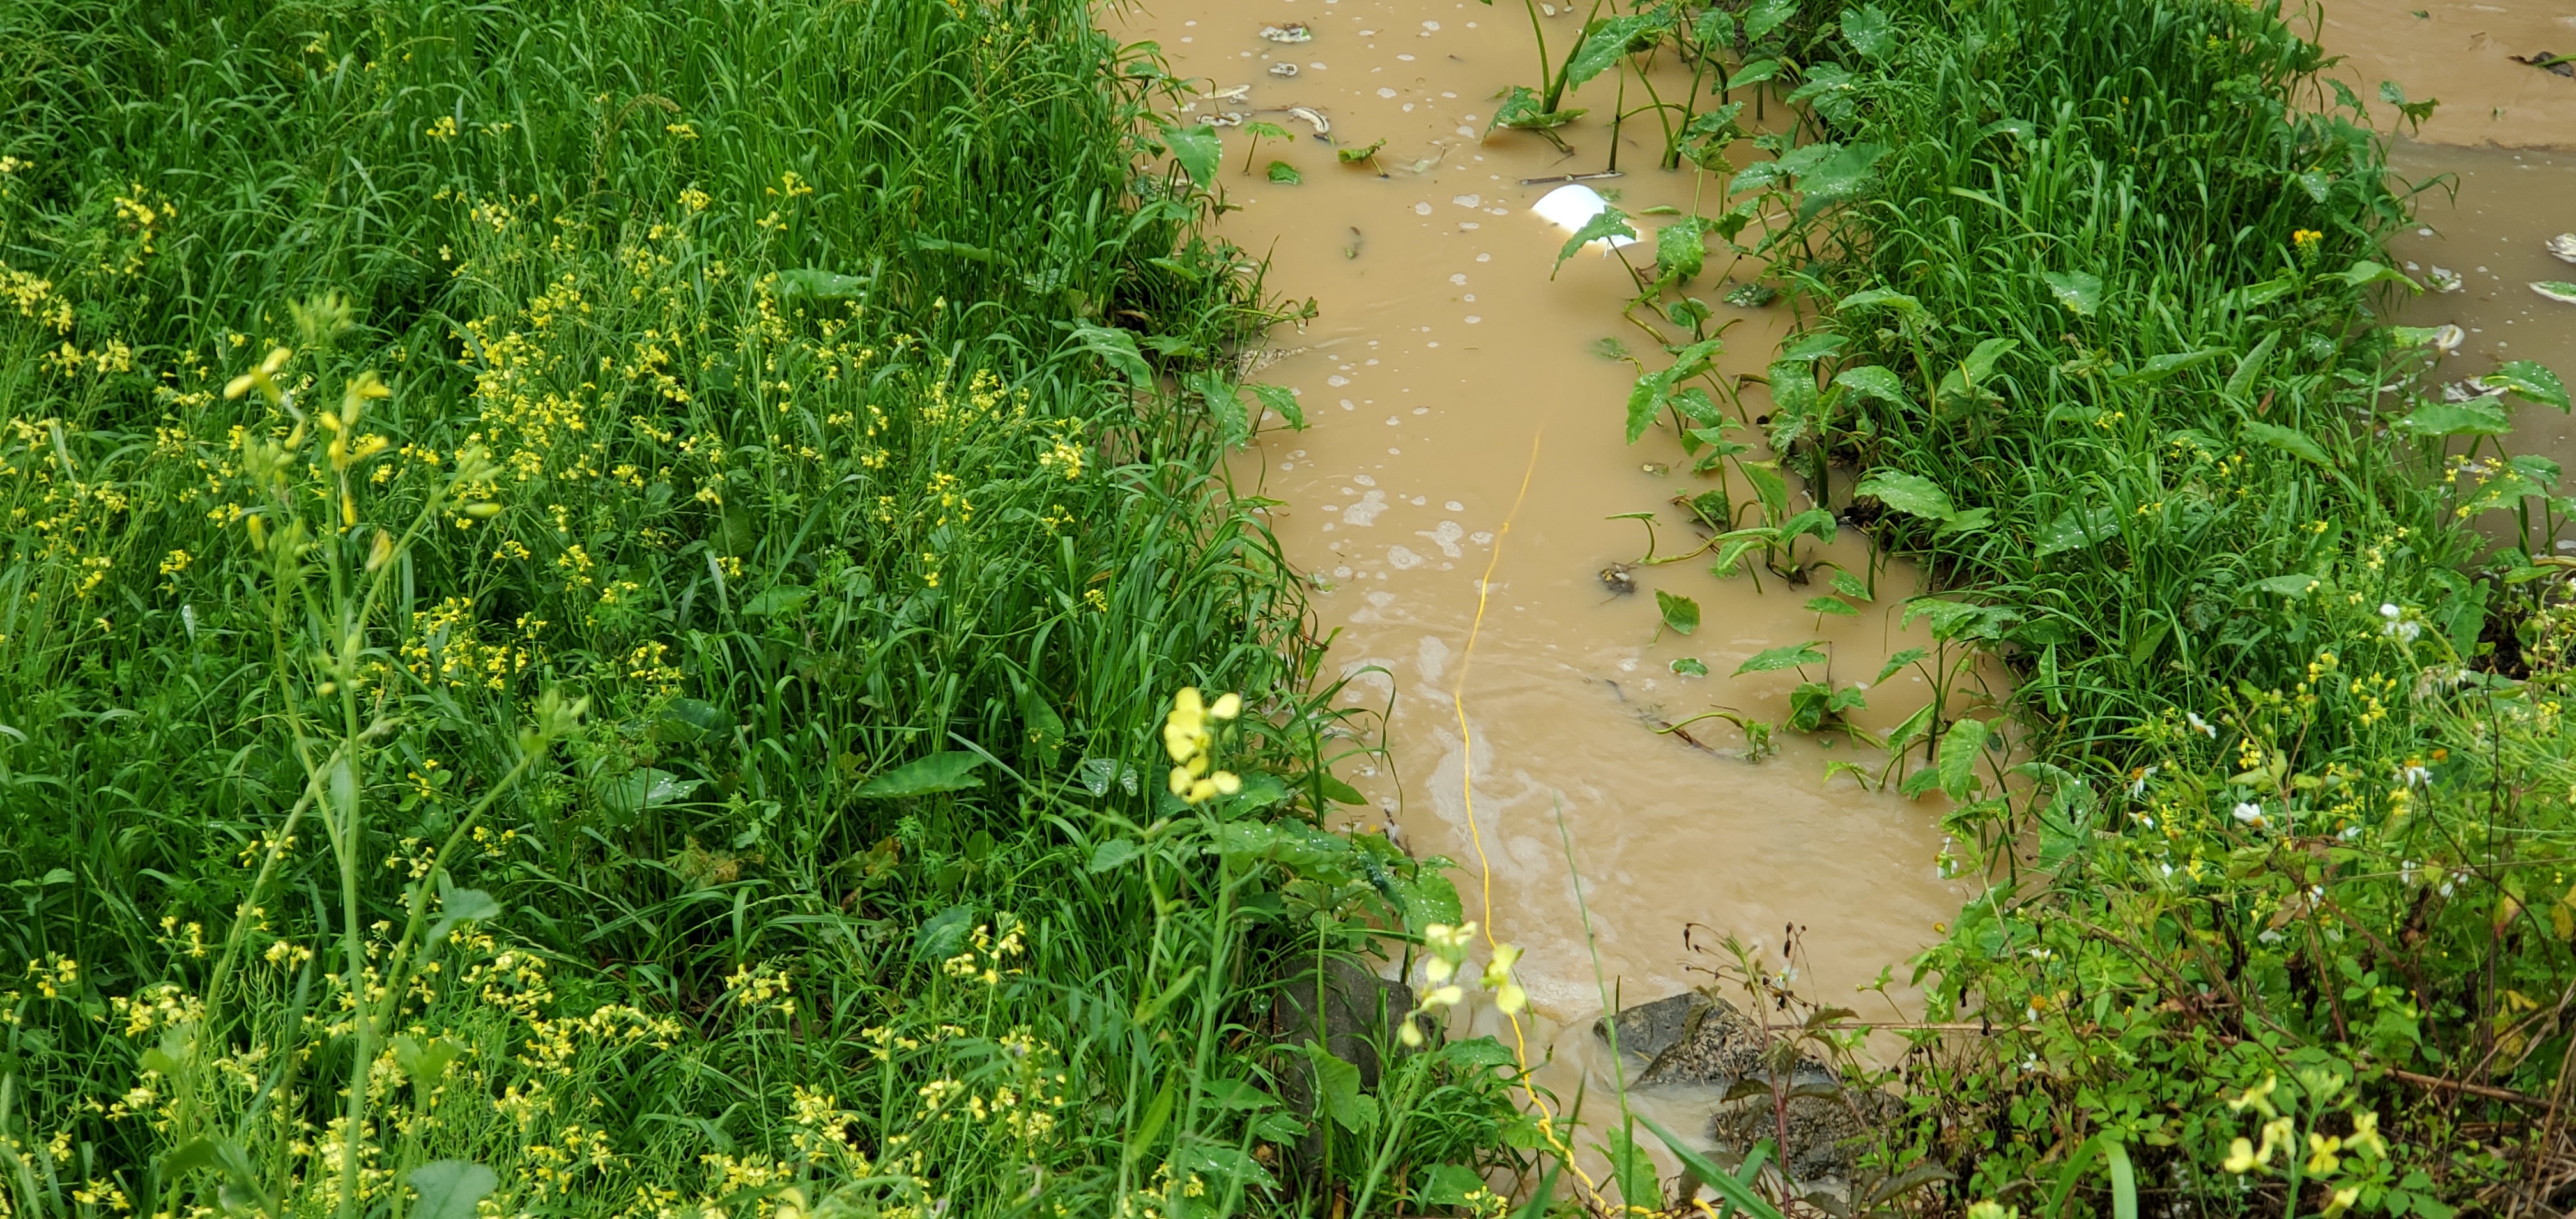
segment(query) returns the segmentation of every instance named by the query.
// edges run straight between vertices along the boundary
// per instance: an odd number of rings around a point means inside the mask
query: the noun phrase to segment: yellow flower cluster
[[[1204,702],[1196,687],[1183,687],[1176,695],[1163,727],[1163,740],[1174,764],[1169,777],[1169,790],[1189,804],[1199,804],[1219,794],[1231,795],[1240,790],[1241,781],[1234,773],[1214,768],[1215,725],[1236,719],[1243,703],[1238,693],[1226,692],[1211,704]]]

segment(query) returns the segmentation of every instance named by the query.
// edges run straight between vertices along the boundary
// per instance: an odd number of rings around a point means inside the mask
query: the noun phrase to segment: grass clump
[[[2565,840],[2576,768],[2564,731],[2567,576],[2549,546],[2569,510],[2553,462],[2506,452],[2507,407],[2568,409],[2551,370],[2514,361],[2444,398],[2434,334],[2383,324],[2387,300],[2417,286],[2385,263],[2383,236],[2409,213],[2357,98],[2321,76],[2326,56],[2270,7],[2164,0],[1959,6],[1884,0],[1822,9],[1755,4],[1813,51],[1789,78],[1797,126],[1755,138],[1750,164],[1735,130],[1676,145],[1746,203],[1665,223],[1631,315],[1676,361],[1640,379],[1629,434],[1668,419],[1724,484],[1700,498],[1728,576],[1755,553],[1797,575],[1796,539],[1854,523],[1927,564],[1941,591],[1912,605],[1945,644],[2006,663],[2020,686],[2003,715],[1935,703],[1885,742],[1923,762],[1902,789],[1949,796],[1950,864],[1991,883],[1919,963],[1938,1020],[1980,1020],[1992,1033],[1965,1043],[1927,1038],[1906,1071],[1914,1112],[1890,1156],[1947,1170],[1959,1200],[2054,1214],[2071,1204],[2442,1216],[2465,1204],[2558,1206],[2576,924]],[[1724,316],[1689,293],[1713,234],[1817,312],[1769,369],[1768,459],[1728,434],[1756,424],[1734,383],[1707,375]],[[1819,510],[1790,512],[1782,472],[1803,474]],[[2010,725],[2022,764],[1985,749]]]
[[[1448,884],[1384,843],[1314,829],[1350,733],[1315,695],[1301,602],[1266,531],[1222,486],[1217,455],[1253,425],[1223,371],[1229,346],[1266,321],[1249,268],[1198,235],[1206,196],[1156,163],[1153,65],[1121,59],[1078,4],[287,5],[90,3],[0,5],[0,547],[0,873],[11,885],[0,950],[27,965],[0,993],[0,1199],[19,1214],[648,1214],[1219,1213],[1372,1196],[1392,1206],[1495,1156],[1510,1117],[1487,1041],[1390,1059],[1382,1077],[1261,1018],[1315,963],[1459,923]],[[1231,713],[1159,742],[1191,686]]]

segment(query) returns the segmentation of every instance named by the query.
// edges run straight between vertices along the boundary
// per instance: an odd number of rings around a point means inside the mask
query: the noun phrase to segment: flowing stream
[[[1311,427],[1291,432],[1274,417],[1235,471],[1240,490],[1264,496],[1289,559],[1317,579],[1315,603],[1346,705],[1383,712],[1383,753],[1339,768],[1373,804],[1345,811],[1354,827],[1385,826],[1417,854],[1450,857],[1470,915],[1529,951],[1520,968],[1536,1014],[1523,1048],[1560,1095],[1612,1083],[1588,1030],[1599,1011],[1704,984],[1728,934],[1758,947],[1772,968],[1795,931],[1803,990],[1883,1020],[1916,1013],[1904,965],[1969,893],[1942,874],[1938,800],[1909,801],[1826,771],[1837,760],[1880,772],[1883,756],[1781,730],[1776,755],[1749,760],[1743,733],[1722,718],[1656,731],[1716,708],[1777,722],[1795,674],[1727,675],[1763,648],[1825,639],[1837,688],[1874,677],[1887,654],[1915,643],[1893,608],[1919,586],[1911,568],[1882,566],[1860,617],[1824,617],[1804,607],[1822,589],[1712,576],[1706,558],[1603,574],[1646,553],[1647,528],[1619,514],[1656,512],[1659,554],[1687,552],[1702,540],[1673,499],[1709,488],[1664,427],[1621,443],[1630,365],[1595,352],[1597,340],[1650,341],[1619,318],[1630,279],[1598,245],[1554,266],[1567,233],[1531,210],[1564,176],[1604,170],[1613,142],[1603,122],[1566,128],[1567,152],[1528,132],[1485,132],[1504,88],[1537,80],[1530,19],[1520,7],[1451,0],[1164,0],[1117,14],[1123,38],[1152,42],[1224,127],[1222,234],[1268,262],[1270,290],[1316,301],[1311,321],[1275,331],[1252,379],[1294,389]],[[2463,289],[2407,301],[2397,321],[2467,329],[2453,377],[2526,356],[2576,375],[2576,309],[2532,294],[2528,280],[2576,278],[2539,243],[2576,225],[2575,82],[2506,57],[2576,49],[2576,20],[2545,5],[2374,0],[2339,5],[2321,21],[2324,41],[2384,129],[2398,118],[2376,95],[2383,78],[2442,106],[2393,157],[2403,179],[2457,184],[2457,205],[2436,190],[2394,252],[2422,279],[2435,264],[2461,272]],[[1629,211],[1692,200],[1693,176],[1654,168],[1661,134],[1641,120],[1619,139],[1620,176],[1587,182]],[[1717,307],[1729,329],[1721,374],[1761,371],[1790,322],[1784,308]],[[1871,691],[1861,725],[1884,730],[1930,697],[1910,673]],[[2526,420],[2514,444],[2576,465],[2576,425],[2557,415]],[[1688,637],[1662,626],[1655,590],[1694,598],[1702,619]],[[1560,55],[1581,17],[1553,5],[1537,24]],[[1848,533],[1827,554],[1866,576],[1867,550]],[[1730,289],[1715,258],[1697,294],[1713,302]],[[1615,73],[1579,97],[1604,114]],[[1374,158],[1342,164],[1334,151],[1382,142]],[[1885,969],[1895,978],[1881,995],[1855,994]],[[1292,132],[1252,144],[1250,122]],[[1274,160],[1303,181],[1272,181]]]

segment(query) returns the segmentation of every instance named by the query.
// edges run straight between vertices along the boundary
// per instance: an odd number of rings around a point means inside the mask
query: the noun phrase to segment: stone
[[[1615,1031],[1620,1054],[1634,1071],[1633,1089],[1703,1089],[1712,1095],[1707,1131],[1718,1150],[1737,1157],[1765,1138],[1778,1143],[1785,1124],[1787,1140],[1779,1161],[1789,1177],[1803,1183],[1850,1179],[1857,1157],[1881,1127],[1902,1115],[1903,1103],[1883,1092],[1845,1087],[1832,1067],[1802,1049],[1784,1063],[1778,1048],[1791,1034],[1786,1026],[1767,1038],[1761,1024],[1729,1001],[1695,990],[1634,1006],[1595,1022],[1595,1034],[1607,1042]],[[1775,1110],[1774,1080],[1786,1092],[1785,1103]]]

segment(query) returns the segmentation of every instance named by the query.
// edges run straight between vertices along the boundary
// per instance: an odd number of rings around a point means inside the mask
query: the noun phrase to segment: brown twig
[[[2427,1089],[2449,1091],[2518,1104],[2547,1107],[2551,1102],[2547,1099],[2493,1086],[2468,1083],[2391,1068],[2387,1072],[2390,1077]]]

